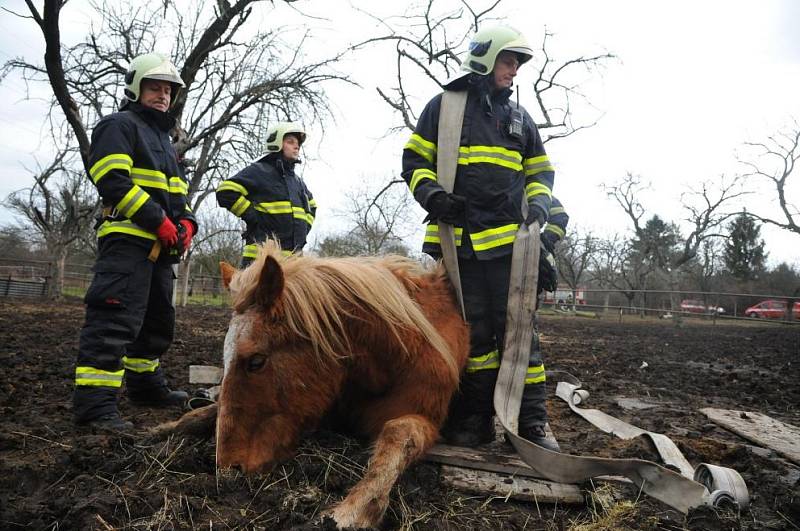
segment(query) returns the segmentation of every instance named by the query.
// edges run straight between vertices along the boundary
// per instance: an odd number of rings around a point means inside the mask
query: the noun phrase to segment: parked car
[[[745,310],[745,317],[780,319],[785,319],[787,308],[787,301],[783,300],[766,300],[750,307]],[[794,303],[792,309],[793,319],[800,319],[800,301]]]
[[[706,306],[702,300],[690,299],[681,300],[680,307],[681,311],[693,313],[700,313],[704,314],[717,312],[716,313],[720,314],[724,313],[724,308],[717,306]]]

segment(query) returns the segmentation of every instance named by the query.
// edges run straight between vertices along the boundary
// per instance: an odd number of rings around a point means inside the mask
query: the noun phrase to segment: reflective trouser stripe
[[[466,369],[465,369],[467,373],[472,373],[483,370],[496,369],[500,368],[500,360],[498,350],[494,350],[484,355],[468,358]]]
[[[159,366],[160,362],[159,359],[152,360],[141,358],[130,358],[124,355],[123,360],[124,369],[138,373],[151,372],[155,372]]]
[[[528,366],[525,382],[525,384],[532,384],[541,383],[546,381],[546,375],[544,366],[545,365],[541,364],[536,366]]]
[[[117,371],[106,371],[92,367],[84,366],[77,366],[75,374],[75,384],[81,386],[97,386],[112,387],[116,388],[121,387],[124,375],[124,369]]]
[[[258,244],[245,244],[243,252],[242,257],[246,259],[256,259],[258,252]],[[294,253],[292,251],[282,250],[281,252],[282,256],[290,256]]]

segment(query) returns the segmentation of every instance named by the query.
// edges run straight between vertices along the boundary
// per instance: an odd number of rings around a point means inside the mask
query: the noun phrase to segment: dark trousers
[[[76,368],[76,384],[73,403],[76,422],[87,421],[116,411],[117,394],[121,385],[121,375],[124,370],[126,384],[130,392],[143,394],[167,385],[159,361],[172,343],[175,323],[175,312],[172,300],[174,273],[166,252],[154,263],[147,258],[154,241],[133,237],[112,235],[100,240],[98,258],[93,269],[94,277],[85,297],[86,317],[80,336]],[[127,358],[128,370],[124,369],[123,358]]]
[[[470,358],[467,370],[462,376],[459,395],[455,399],[452,412],[457,416],[472,414],[492,414],[494,389],[504,345],[508,296],[512,258],[508,255],[493,260],[459,259],[460,276],[467,320],[470,325],[470,339],[471,343]],[[519,426],[544,425],[547,421],[545,398],[546,393],[543,375],[540,382],[525,384],[519,420]],[[543,365],[538,333],[535,328],[529,358],[529,371]]]

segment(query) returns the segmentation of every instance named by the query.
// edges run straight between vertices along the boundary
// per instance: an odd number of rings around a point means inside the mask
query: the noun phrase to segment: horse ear
[[[238,270],[231,265],[223,261],[219,263],[222,279],[223,285],[225,289],[229,289],[234,274]]]
[[[284,288],[284,275],[281,267],[277,260],[271,256],[267,256],[262,267],[260,277],[253,296],[254,302],[265,310],[271,308],[280,296]]]

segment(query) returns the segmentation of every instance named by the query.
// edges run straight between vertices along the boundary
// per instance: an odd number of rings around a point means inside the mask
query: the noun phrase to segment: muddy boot
[[[136,405],[148,407],[163,407],[178,406],[183,407],[186,403],[189,397],[187,392],[179,390],[171,390],[165,385],[159,387],[148,389],[130,389],[128,395],[130,401]]]
[[[130,371],[126,374],[126,380],[128,396],[129,400],[136,405],[148,407],[157,407],[184,406],[188,400],[189,396],[187,392],[179,390],[171,390],[168,385],[165,377],[160,367],[156,371],[149,373],[138,373]]]
[[[454,446],[469,447],[474,447],[494,441],[495,437],[493,416],[490,414],[471,414],[448,421],[442,430],[442,435],[446,443]]]
[[[547,438],[546,432],[544,426],[536,425],[530,426],[519,426],[519,435],[523,438],[531,442],[548,450],[556,452],[560,452],[560,447],[558,443],[555,439]]]
[[[76,386],[73,395],[73,412],[75,425],[83,427],[90,427],[121,431],[129,431],[133,429],[133,424],[122,419],[117,408],[118,389],[102,386]]]
[[[123,420],[117,412],[109,413],[94,419],[79,424],[79,425],[93,428],[112,431],[125,432],[132,431],[134,427],[133,423]]]

